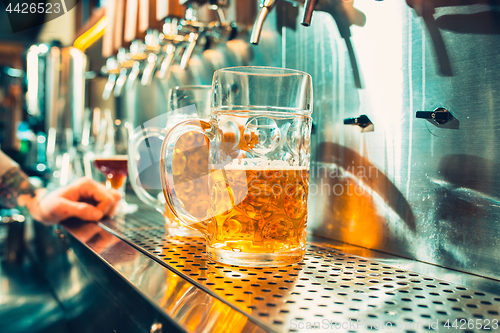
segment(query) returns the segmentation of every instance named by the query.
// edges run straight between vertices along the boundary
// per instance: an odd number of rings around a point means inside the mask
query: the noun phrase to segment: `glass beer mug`
[[[298,263],[305,255],[307,218],[307,201],[309,184],[310,137],[312,118],[312,86],[310,74],[288,69],[264,67],[234,67],[215,71],[212,87],[212,112],[210,120],[186,120],[173,127],[166,136],[162,146],[161,176],[164,194],[168,205],[181,222],[199,230],[207,240],[207,254],[210,259],[224,264],[244,266],[274,266]],[[210,193],[210,204],[204,218],[198,218],[186,210],[184,200],[177,190],[178,185],[173,174],[176,143],[187,132],[203,133],[209,142],[209,154],[208,169],[203,177]]]
[[[135,130],[131,138],[129,148],[129,171],[131,184],[136,194],[144,203],[155,208],[164,216],[166,229],[171,236],[202,237],[199,232],[180,223],[163,201],[151,194],[150,190],[161,190],[159,171],[159,164],[161,143],[169,129],[183,120],[196,118],[208,120],[210,112],[210,102],[211,86],[184,86],[170,89],[168,96],[168,110],[165,114],[150,120]],[[175,148],[174,156],[173,175],[181,180],[192,179],[196,180],[200,174],[199,169],[206,170],[208,165],[208,153],[204,136],[196,132],[186,133],[179,139]],[[190,183],[191,187],[177,187],[178,194],[184,198],[186,203],[184,208],[195,216],[204,216],[209,203],[206,185],[199,180]],[[166,127],[157,127],[157,124],[166,124]]]

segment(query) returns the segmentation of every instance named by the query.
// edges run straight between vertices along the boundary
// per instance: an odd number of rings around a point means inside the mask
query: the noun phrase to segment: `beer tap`
[[[238,28],[236,24],[227,22],[223,9],[228,7],[229,3],[229,0],[209,0],[208,3],[211,10],[215,12],[218,20],[208,23],[199,22],[197,16],[197,9],[198,4],[194,1],[188,2],[188,8],[186,11],[186,18],[182,22],[183,30],[187,32],[188,35],[187,40],[188,44],[185,49],[180,62],[180,69],[186,69],[189,61],[196,45],[204,37],[211,37],[217,39],[230,40],[237,36]]]
[[[225,24],[227,23],[223,9],[223,8],[227,8],[229,5],[229,0],[209,0],[208,3],[209,3],[209,7],[210,9],[215,11],[217,15],[218,19],[221,24]]]
[[[117,56],[117,60],[119,64],[120,70],[119,75],[116,81],[114,92],[114,96],[117,97],[121,96],[129,72],[132,68],[134,63],[131,59],[125,48],[121,47],[118,51]]]
[[[117,60],[113,55],[106,60],[106,64],[104,68],[102,70],[103,73],[108,75],[108,79],[104,89],[102,97],[104,100],[108,100],[111,95],[112,92],[115,85],[116,80],[116,76],[120,73],[119,65]]]
[[[145,49],[148,54],[147,57],[147,61],[142,76],[141,83],[144,87],[150,85],[155,72],[158,55],[161,50],[159,34],[159,30],[148,30],[145,39]]]
[[[229,7],[229,0],[209,0],[209,8],[214,11],[217,15],[217,21],[209,23],[208,29],[210,36],[216,39],[223,39],[226,41],[232,40],[237,36],[239,28],[235,22],[228,22],[224,13],[223,9]]]
[[[141,62],[145,60],[147,56],[145,51],[146,47],[144,43],[140,39],[136,39],[131,42],[129,53],[130,57],[133,63],[131,70],[127,80],[126,89],[128,90],[133,88],[138,77],[140,73],[141,67]]]
[[[304,7],[304,12],[301,24],[304,26],[310,26],[312,18],[312,16],[316,2],[316,0],[305,0]]]
[[[185,19],[181,20],[181,24],[183,28],[183,31],[187,32],[187,45],[182,55],[180,62],[180,68],[183,70],[187,69],[189,60],[197,43],[199,39],[201,34],[204,34],[206,26],[204,23],[198,21],[198,3],[192,1],[188,1],[188,6],[186,10]]]
[[[274,6],[276,2],[276,0],[263,0],[260,5],[261,9],[257,18],[254,25],[250,39],[250,43],[253,44],[258,44],[263,25],[266,18]]]
[[[178,18],[172,17],[167,17],[165,21],[163,28],[163,34],[159,35],[161,39],[164,44],[163,49],[164,56],[161,62],[160,68],[157,76],[161,79],[168,77],[175,58],[176,52],[180,44],[188,41],[185,36],[179,34],[179,22]]]

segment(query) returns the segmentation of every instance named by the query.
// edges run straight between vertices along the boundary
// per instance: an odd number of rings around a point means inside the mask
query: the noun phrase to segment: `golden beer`
[[[309,171],[307,167],[295,167],[289,166],[284,169],[241,166],[233,167],[229,166],[220,170],[212,170],[211,176],[211,199],[209,212],[212,220],[208,221],[208,235],[207,245],[209,257],[214,250],[219,257],[254,254],[274,254],[272,261],[276,261],[281,264],[294,263],[301,260],[304,254],[306,241],[307,213],[307,200],[309,184]]]

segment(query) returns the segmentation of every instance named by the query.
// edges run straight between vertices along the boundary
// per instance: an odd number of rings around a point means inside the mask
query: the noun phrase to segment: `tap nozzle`
[[[199,35],[198,33],[191,32],[189,36],[188,44],[181,58],[180,64],[180,68],[183,70],[187,69],[189,60],[198,41]]]
[[[302,25],[307,27],[310,26],[314,9],[315,3],[316,5],[316,0],[305,0],[304,7],[304,11],[303,18],[301,23]]]
[[[255,22],[252,32],[250,40],[251,45],[252,44],[258,44],[260,37],[260,36],[264,22],[267,16],[274,6],[276,1],[277,0],[263,0],[263,1],[260,6],[261,8],[260,12]]]

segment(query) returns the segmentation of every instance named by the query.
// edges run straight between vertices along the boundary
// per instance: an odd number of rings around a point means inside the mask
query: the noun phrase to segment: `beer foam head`
[[[236,159],[232,160],[229,164],[223,166],[224,169],[229,170],[301,170],[308,169],[308,166],[300,166],[295,163],[291,166],[289,162],[281,160],[272,160],[265,158],[248,158]]]

